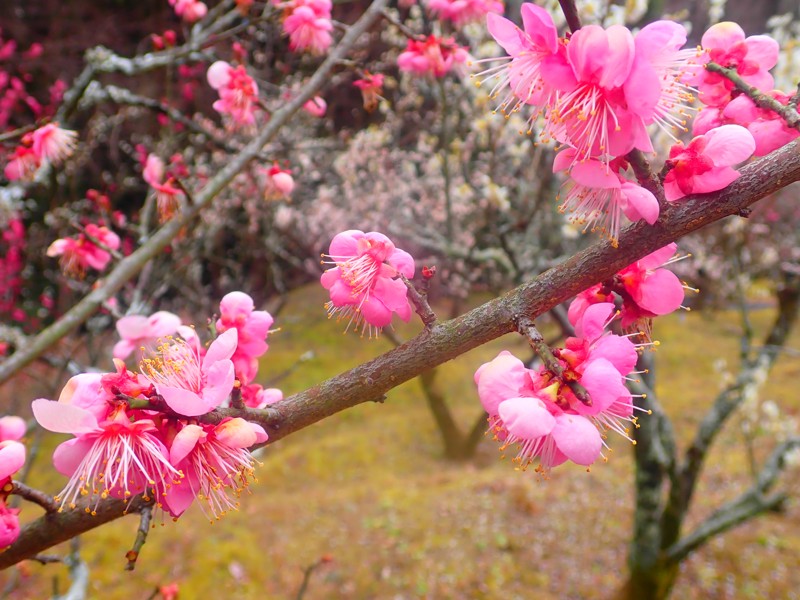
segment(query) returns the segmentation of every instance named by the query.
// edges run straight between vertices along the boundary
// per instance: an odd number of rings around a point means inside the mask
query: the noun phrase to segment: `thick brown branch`
[[[19,496],[30,502],[37,504],[43,508],[49,513],[54,512],[58,510],[58,506],[53,497],[40,490],[34,489],[19,481],[12,481],[11,486],[10,494]]]

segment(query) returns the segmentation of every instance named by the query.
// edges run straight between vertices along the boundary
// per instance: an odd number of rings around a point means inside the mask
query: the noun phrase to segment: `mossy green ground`
[[[610,598],[622,583],[633,505],[631,450],[623,439],[614,439],[609,462],[590,469],[562,466],[546,481],[539,481],[533,472],[517,473],[509,461],[501,461],[495,444],[485,439],[474,461],[462,464],[443,461],[437,432],[415,380],[389,393],[386,403],[362,405],[300,432],[265,449],[252,494],[242,497],[242,509],[211,525],[195,506],[177,523],[169,522],[152,530],[134,573],[123,571],[124,555],[134,538],[138,520],[127,517],[82,537],[82,555],[91,567],[91,598],[146,599],[156,586],[178,581],[182,599],[207,598],[255,599],[295,597],[305,567],[326,555],[333,560],[313,572],[306,598]],[[763,517],[714,540],[684,563],[674,598],[797,598],[800,591],[800,510],[794,501],[785,514]],[[655,334],[662,344],[658,352],[658,395],[675,424],[679,440],[684,446],[720,385],[711,363],[722,357],[735,369],[739,335],[735,313],[679,314],[657,322]],[[319,290],[300,291],[280,318],[261,372],[265,379],[290,369],[302,354],[312,349],[315,355],[279,383],[288,395],[389,349],[386,339],[369,341],[341,333],[341,327],[325,318]],[[738,418],[734,419],[716,444],[699,489],[690,526],[749,483],[749,471]],[[480,411],[471,377],[476,367],[505,347],[528,355],[520,340],[510,335],[443,366],[440,381],[462,426],[469,427]],[[796,383],[800,374],[800,360],[788,354],[781,359],[762,395],[796,417],[800,417]],[[64,567],[25,564],[26,578],[11,598],[45,597],[55,576],[63,589],[67,582]],[[787,473],[781,483],[800,497],[797,472]],[[64,482],[55,475],[36,476],[51,492]],[[756,442],[756,454],[762,458],[772,442],[767,435]],[[754,314],[755,325],[763,330],[769,322],[769,310]],[[38,510],[27,505],[23,516],[32,517]],[[794,335],[792,346],[800,347],[800,336]]]

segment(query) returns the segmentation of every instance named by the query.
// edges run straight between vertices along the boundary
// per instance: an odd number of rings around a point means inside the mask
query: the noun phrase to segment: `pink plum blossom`
[[[34,130],[31,135],[33,151],[41,161],[47,161],[54,165],[60,164],[73,153],[77,144],[77,132],[60,128],[57,123],[51,123]]]
[[[167,507],[171,514],[177,517],[185,511],[194,499],[198,499],[201,509],[211,520],[218,519],[228,511],[237,509],[239,504],[237,499],[248,483],[248,479],[254,476],[255,460],[247,449],[255,444],[267,442],[268,437],[262,426],[237,418],[225,420],[216,426],[187,424],[175,435],[170,448],[170,462],[186,476],[180,485],[173,486],[165,498]],[[236,497],[231,499],[230,492]]]
[[[460,27],[468,23],[480,21],[485,16],[490,13],[503,14],[504,8],[503,2],[499,0],[427,0],[426,6],[434,15],[443,20],[450,20],[456,27]]]
[[[264,408],[283,399],[283,392],[277,388],[270,388],[264,389],[259,384],[250,384],[242,386],[242,400],[247,407],[260,409]]]
[[[495,40],[509,55],[510,60],[499,67],[488,70],[481,74],[487,76],[499,76],[499,81],[490,93],[495,98],[503,87],[510,84],[511,94],[501,101],[500,108],[507,113],[517,111],[522,104],[528,103],[544,107],[552,107],[557,96],[557,91],[550,80],[545,80],[545,75],[553,69],[569,69],[565,64],[565,48],[559,41],[557,29],[549,13],[544,9],[534,4],[525,3],[520,6],[524,30],[520,30],[514,23],[504,17],[489,13],[487,17],[487,29]]]
[[[333,28],[331,20],[331,11],[332,5],[330,0],[295,0],[294,7],[283,23],[284,32],[289,35],[291,51],[308,51],[314,54],[322,54],[329,48],[332,42],[331,32]]]
[[[120,239],[115,233],[104,226],[90,224],[85,227],[85,233],[80,233],[76,238],[64,238],[56,240],[48,247],[47,256],[52,257],[60,257],[60,265],[66,274],[80,278],[84,276],[88,268],[103,271],[111,260],[111,254],[106,250],[96,245],[93,240],[95,240],[111,250],[117,250],[120,246]]]
[[[326,306],[330,317],[338,313],[341,318],[348,318],[348,328],[354,323],[356,328],[363,323],[362,333],[368,328],[371,336],[373,329],[379,330],[390,324],[393,312],[407,323],[411,317],[411,307],[407,298],[407,289],[399,275],[412,278],[415,270],[414,261],[410,254],[397,248],[389,238],[378,232],[365,233],[358,230],[349,230],[336,235],[331,243],[328,256],[333,267],[321,275],[321,283],[329,291],[331,300]]]
[[[173,177],[166,178],[166,168],[162,159],[156,155],[149,154],[146,160],[143,175],[144,180],[153,188],[156,193],[156,198],[159,217],[160,221],[164,222],[172,218],[179,209],[184,195],[181,189],[176,186]]]
[[[113,357],[124,360],[136,349],[143,346],[150,346],[160,338],[174,334],[181,324],[180,318],[175,314],[165,311],[159,311],[148,317],[139,315],[126,316],[118,320],[116,324],[117,331],[122,339],[113,347]]]
[[[643,219],[649,224],[654,224],[659,214],[659,203],[651,192],[620,175],[618,171],[625,163],[618,159],[609,165],[594,159],[587,159],[573,165],[569,173],[572,183],[559,210],[570,213],[570,221],[584,226],[584,230],[599,231],[610,239],[613,245],[617,246],[623,215],[633,222]],[[555,172],[565,169],[575,161],[576,151],[571,148],[559,153],[555,158],[553,168]]]
[[[26,450],[24,445],[18,441],[25,435],[27,428],[25,421],[21,418],[16,416],[5,416],[0,419],[0,487],[1,489],[5,481],[15,473],[24,465],[26,458]]]
[[[250,296],[238,291],[227,294],[220,303],[220,317],[216,323],[217,332],[222,333],[232,329],[237,330],[237,345],[231,357],[237,376],[242,384],[248,384],[255,376],[258,369],[258,358],[268,351],[268,345],[265,340],[274,321],[269,312],[254,310],[254,302]]]
[[[775,40],[765,35],[758,35],[745,38],[745,33],[738,24],[731,22],[721,22],[710,27],[702,37],[701,44],[706,53],[707,60],[735,70],[744,81],[762,91],[767,92],[773,88],[775,82],[768,71],[775,66],[778,60],[779,46]],[[703,70],[698,72],[691,82],[699,91],[699,98],[705,104],[711,106],[723,106],[731,100],[735,86],[733,82],[718,73]]]
[[[152,490],[157,505],[161,505],[164,491],[183,476],[169,463],[167,449],[159,438],[155,424],[150,418],[132,421],[123,404],[114,407],[108,402],[109,412],[100,421],[93,412],[80,407],[80,403],[91,404],[95,399],[85,398],[78,402],[54,402],[44,399],[33,400],[32,407],[34,415],[41,426],[53,432],[72,434],[76,437],[60,444],[54,452],[53,462],[59,472],[70,478],[63,491],[54,498],[64,507],[75,508],[80,497],[89,496],[95,501],[90,510],[96,510],[101,500],[109,496],[124,499],[143,492],[148,496]]]
[[[456,45],[454,38],[440,38],[430,34],[423,42],[412,38],[408,40],[406,50],[399,55],[397,60],[400,70],[420,75],[425,75],[437,78],[443,77],[449,72],[459,66],[465,64],[469,56],[466,48]]]
[[[208,68],[207,77],[209,85],[219,93],[220,99],[214,102],[213,107],[219,113],[230,117],[235,124],[245,126],[255,125],[255,109],[258,104],[258,89],[255,81],[246,71],[242,64],[235,67],[224,61],[217,61]]]
[[[181,327],[179,331],[181,338],[170,337],[152,353],[144,357],[140,363],[140,369],[145,378],[150,381],[169,407],[177,413],[189,417],[205,414],[219,406],[226,400],[232,391],[235,378],[233,362],[230,360],[236,349],[238,336],[236,329],[231,329],[218,336],[210,345],[205,355],[201,358],[199,340],[190,328]]]
[[[724,125],[711,130],[707,134],[695,137],[686,147],[681,142],[670,148],[670,154],[667,164],[672,167],[664,179],[665,198],[670,201],[675,201],[690,195],[716,191],[726,187],[739,177],[740,173],[731,167],[749,159],[755,149],[755,141],[749,130],[737,125]]]
[[[623,269],[614,276],[610,282],[598,284],[580,293],[570,305],[568,313],[570,322],[574,324],[580,320],[589,306],[599,303],[614,302],[615,294],[621,298],[620,314],[622,327],[629,331],[633,329],[649,338],[650,332],[649,320],[656,316],[666,315],[680,308],[685,294],[683,285],[674,273],[661,267],[671,263],[677,247],[673,242]]]

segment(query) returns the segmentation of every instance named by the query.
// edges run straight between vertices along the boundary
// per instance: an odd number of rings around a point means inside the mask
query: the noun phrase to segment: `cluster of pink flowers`
[[[19,509],[9,508],[7,504],[7,493],[5,489],[11,480],[11,476],[23,467],[26,459],[26,450],[24,445],[17,440],[22,439],[26,432],[26,425],[24,420],[15,416],[0,417],[0,551],[4,550],[16,540],[19,534],[19,523],[18,519]]]
[[[498,0],[426,0],[426,6],[434,15],[443,20],[451,21],[456,27],[460,27],[466,24],[479,21],[489,13],[494,13],[502,15],[504,11],[504,5],[502,1]]]
[[[400,70],[419,75],[441,78],[451,71],[466,64],[469,57],[468,50],[464,47],[458,45],[453,38],[441,38],[430,34],[425,40],[409,39],[405,51],[398,56],[398,65]]]
[[[207,14],[208,10],[206,4],[198,0],[169,0],[169,4],[174,8],[176,15],[188,23],[193,23],[201,19]]]
[[[40,398],[32,403],[34,415],[40,425],[51,431],[75,436],[57,447],[53,458],[56,469],[70,479],[56,500],[64,507],[75,508],[81,496],[89,496],[88,512],[95,511],[100,501],[108,496],[127,500],[140,493],[177,518],[196,498],[207,517],[216,518],[238,506],[237,498],[253,475],[255,462],[247,448],[269,439],[261,426],[238,417],[205,422],[202,417],[227,402],[232,393],[240,393],[258,368],[251,363],[268,349],[264,339],[273,319],[264,311],[254,311],[252,300],[245,293],[233,292],[222,300],[217,328],[219,335],[205,349],[193,328],[180,325],[177,317],[169,313],[157,313],[148,319],[127,317],[118,327],[126,344],[115,347],[115,354],[124,355],[134,343],[144,344],[138,373],[129,371],[122,360],[114,358],[116,373],[83,373],[70,379],[56,402]],[[248,391],[265,403],[281,399],[279,393],[266,393],[259,388]],[[176,328],[177,335],[162,335]]]
[[[87,269],[91,268],[100,271],[104,270],[112,258],[109,250],[116,251],[120,246],[120,238],[106,226],[99,226],[95,224],[89,224],[84,228],[85,233],[80,233],[75,237],[57,239],[48,247],[47,256],[60,258],[59,262],[64,273],[70,276],[81,278],[86,274]]]
[[[630,424],[636,425],[634,398],[624,384],[634,372],[639,350],[650,343],[651,318],[677,311],[684,299],[684,286],[673,273],[661,267],[671,263],[676,250],[675,244],[670,244],[623,269],[609,281],[589,288],[577,296],[570,306],[568,316],[575,329],[575,336],[567,339],[564,347],[551,350],[562,371],[558,373],[546,364],[535,370],[527,369],[519,359],[506,352],[480,367],[474,375],[479,397],[489,416],[490,427],[503,450],[510,445],[517,444],[518,452],[515,460],[523,470],[535,459],[540,460],[536,471],[546,474],[551,468],[569,460],[581,465],[589,466],[601,455],[608,429],[630,440]],[[621,326],[634,334],[622,336],[611,333],[606,327],[620,317]],[[578,397],[570,386],[570,381],[579,384],[588,395],[588,399]],[[632,340],[635,334],[644,338],[637,346]]]
[[[209,85],[219,93],[220,99],[214,102],[213,108],[221,114],[229,116],[236,125],[245,126],[255,125],[255,110],[258,105],[258,88],[255,81],[246,71],[242,64],[235,67],[224,61],[216,61],[209,68],[207,72],[207,78]]]
[[[289,37],[291,51],[308,51],[314,54],[322,54],[329,48],[332,42],[331,32],[333,28],[331,14],[332,4],[330,0],[293,0],[285,5],[286,10],[283,25],[284,31]]]
[[[0,234],[0,314],[10,315],[14,320],[20,321],[24,320],[24,312],[19,307],[18,302],[22,291],[23,281],[25,238],[25,226],[19,215],[13,214],[2,227],[2,234]]]
[[[330,292],[330,300],[326,305],[329,318],[335,315],[348,321],[346,330],[353,326],[357,330],[360,326],[362,335],[368,331],[370,338],[384,327],[390,324],[394,313],[406,322],[410,320],[412,312],[408,299],[408,288],[399,275],[410,279],[414,276],[415,268],[414,260],[409,253],[396,247],[389,238],[378,232],[365,233],[358,230],[350,230],[337,234],[332,240],[326,262],[335,266],[322,274],[321,283]]]
[[[636,347],[630,339],[607,332],[606,327],[613,318],[615,309],[612,303],[590,305],[576,324],[576,336],[567,339],[564,348],[553,350],[562,370],[561,374],[552,373],[545,365],[537,370],[527,369],[520,360],[504,351],[492,361],[481,366],[474,375],[479,397],[489,416],[490,427],[502,450],[515,443],[519,450],[514,460],[523,470],[538,457],[537,472],[544,473],[568,460],[584,466],[590,465],[602,455],[605,431],[610,429],[629,439],[629,424],[636,424],[632,397],[623,382],[633,372],[638,356]],[[568,385],[568,381],[578,383],[588,392],[590,403],[579,399]]]
[[[754,155],[759,156],[767,154],[800,136],[800,132],[788,126],[782,117],[773,111],[760,108],[747,96],[738,92],[730,80],[717,73],[704,70],[697,74],[693,82],[699,92],[699,99],[706,105],[697,116],[693,124],[693,134],[698,135],[708,133],[711,129],[728,124],[740,125],[748,130],[755,142]],[[702,45],[705,50],[704,59],[734,70],[747,83],[784,105],[788,104],[791,95],[774,89],[774,80],[769,71],[777,63],[779,50],[777,42],[768,36],[762,35],[746,37],[739,24],[724,22],[712,26],[703,36]]]
[[[73,153],[77,144],[77,132],[63,129],[53,122],[39,128],[30,133],[23,136],[20,145],[16,147],[4,169],[4,174],[9,181],[22,180],[30,180],[42,164],[47,163],[58,166]]]
[[[561,209],[570,212],[572,221],[600,231],[616,245],[624,216],[633,222],[642,219],[653,225],[659,215],[659,205],[651,193],[625,178],[626,162],[619,159],[635,148],[648,153],[654,151],[647,128],[655,123],[675,139],[674,133],[685,132],[694,90],[690,83],[715,89],[707,95],[720,98],[718,79],[705,83],[704,53],[682,48],[686,41],[686,30],[677,23],[666,21],[652,22],[635,34],[621,25],[604,28],[591,24],[562,39],[546,10],[532,4],[522,4],[523,30],[503,17],[490,13],[487,17],[488,30],[509,55],[506,63],[483,72],[483,76],[500,78],[490,94],[496,98],[503,94],[499,107],[508,114],[531,104],[535,109],[529,120],[529,129],[541,117],[544,124],[540,137],[544,141],[554,140],[566,147],[557,158],[555,170],[569,171],[574,183]],[[677,172],[667,179],[667,199],[676,200],[688,194],[721,190],[739,174],[730,167],[750,157],[752,141],[745,129],[718,131],[716,141],[696,140],[686,149],[679,143],[668,164]],[[745,70],[760,79],[773,62],[751,52],[758,68],[748,65]],[[712,27],[703,42],[711,45],[714,36]],[[731,142],[737,149],[726,153],[722,147]]]

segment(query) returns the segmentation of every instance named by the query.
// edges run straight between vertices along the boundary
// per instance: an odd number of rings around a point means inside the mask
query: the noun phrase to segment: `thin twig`
[[[430,329],[437,320],[437,316],[430,306],[427,299],[426,295],[423,295],[407,277],[399,272],[399,277],[407,287],[409,297],[417,312],[426,328]]]
[[[146,543],[152,517],[152,506],[144,506],[140,513],[140,522],[135,540],[131,549],[126,554],[126,558],[127,562],[125,566],[125,570],[130,571],[134,570],[143,545]]]
[[[800,130],[800,114],[795,107],[784,105],[746,82],[739,76],[736,70],[727,68],[713,62],[709,62],[704,66],[707,70],[721,75],[734,83],[737,88],[753,100],[755,104],[762,108],[770,110],[781,116],[789,127]]]

